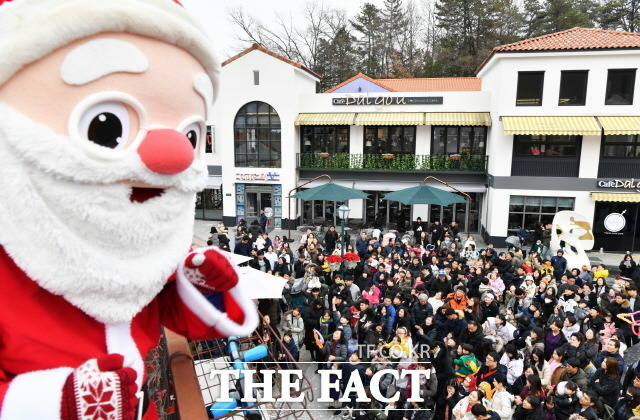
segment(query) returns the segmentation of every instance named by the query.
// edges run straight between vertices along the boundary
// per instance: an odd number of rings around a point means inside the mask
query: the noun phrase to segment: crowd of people
[[[627,254],[614,274],[602,265],[569,268],[560,248],[552,257],[538,239],[530,246],[499,253],[491,243],[479,250],[473,236],[461,237],[457,224],[426,223],[417,218],[409,232],[363,230],[355,241],[341,237],[333,225],[324,232],[306,231],[299,241],[268,235],[259,224],[240,224],[233,252],[251,257],[251,267],[288,279],[283,300],[261,300],[258,305],[264,320],[258,332],[266,343],[281,339],[290,358],[317,361],[319,369],[341,369],[345,378],[358,373],[370,394],[370,377],[380,369],[416,369],[430,372],[421,378],[420,394],[424,402],[407,402],[411,392],[411,382],[386,375],[378,390],[385,396],[401,395],[397,403],[370,402],[338,402],[341,393],[334,393],[333,413],[369,419],[462,420],[480,419],[507,420],[627,419],[640,414],[640,367],[635,363],[626,367],[623,357],[627,348],[638,342],[633,326],[617,315],[639,311],[640,266]],[[360,261],[348,267],[330,263],[331,256],[347,253],[358,255]],[[283,350],[272,349],[277,358],[284,360]],[[541,236],[549,233],[550,226],[540,226]]]

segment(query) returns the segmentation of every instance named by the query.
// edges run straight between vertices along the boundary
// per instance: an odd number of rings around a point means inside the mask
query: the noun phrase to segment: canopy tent
[[[445,206],[455,203],[465,203],[466,201],[465,197],[427,185],[418,185],[420,186],[411,187],[389,193],[384,196],[384,200],[394,201],[398,201],[404,204],[410,205],[415,204],[433,204]]]
[[[319,200],[343,202],[353,199],[365,199],[368,195],[362,191],[338,185],[332,182],[301,191],[291,196],[293,198],[297,198],[304,201]]]

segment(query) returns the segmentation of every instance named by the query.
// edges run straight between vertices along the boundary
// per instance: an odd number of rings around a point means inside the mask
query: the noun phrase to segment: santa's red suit
[[[209,339],[230,335],[229,328],[241,327],[245,320],[245,309],[250,316],[256,310],[233,297],[234,288],[223,294],[224,309],[230,321],[222,320],[221,331],[204,323],[187,305],[195,305],[178,292],[177,283],[173,278],[158,296],[127,324],[107,325],[97,322],[59,296],[54,295],[41,288],[22,271],[0,247],[0,278],[3,282],[0,298],[0,393],[2,418],[9,418],[14,409],[22,412],[19,418],[30,418],[25,411],[29,404],[38,406],[52,402],[52,408],[61,405],[56,401],[61,399],[63,385],[74,369],[89,359],[115,353],[123,355],[139,373],[143,374],[142,362],[150,349],[158,344],[161,325],[192,339]],[[225,280],[233,279],[233,268],[221,256],[213,261],[216,267],[216,275]],[[149,420],[158,418],[154,408],[150,407],[143,418]],[[99,400],[101,393],[94,394],[89,397]]]

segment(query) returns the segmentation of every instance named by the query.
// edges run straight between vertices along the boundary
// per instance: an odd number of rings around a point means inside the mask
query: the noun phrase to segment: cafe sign
[[[281,180],[278,173],[274,171],[267,171],[269,172],[255,173],[236,173],[236,181],[263,181],[272,182]]]
[[[419,97],[380,96],[374,97],[371,96],[359,95],[358,96],[342,97],[332,98],[332,104],[335,105],[351,106],[366,105],[433,105],[439,105],[443,104],[443,96]]]
[[[629,178],[631,179],[597,179],[597,186],[600,188],[625,189],[629,189],[636,190],[640,189],[640,179]]]

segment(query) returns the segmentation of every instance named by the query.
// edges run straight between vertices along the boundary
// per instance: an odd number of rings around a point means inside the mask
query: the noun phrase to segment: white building
[[[597,247],[609,250],[640,250],[640,194],[636,185],[640,180],[640,114],[635,76],[640,56],[640,34],[576,28],[495,48],[473,78],[403,79],[371,79],[362,73],[323,93],[315,92],[319,76],[303,66],[256,45],[224,62],[222,86],[214,111],[213,144],[208,155],[211,183],[199,205],[200,217],[211,215],[209,208],[222,200],[224,223],[232,226],[240,219],[252,220],[265,206],[273,209],[275,226],[313,222],[335,223],[335,202],[299,202],[286,198],[295,187],[325,173],[336,183],[369,192],[367,200],[350,200],[350,221],[391,225],[403,220],[458,221],[464,228],[498,244],[507,236],[540,222],[550,222],[556,210],[573,209],[592,220]],[[471,195],[471,202],[444,207],[423,205],[407,206],[383,200],[384,193],[419,184],[426,176],[434,176]],[[318,179],[302,188],[311,187],[327,181]]]

